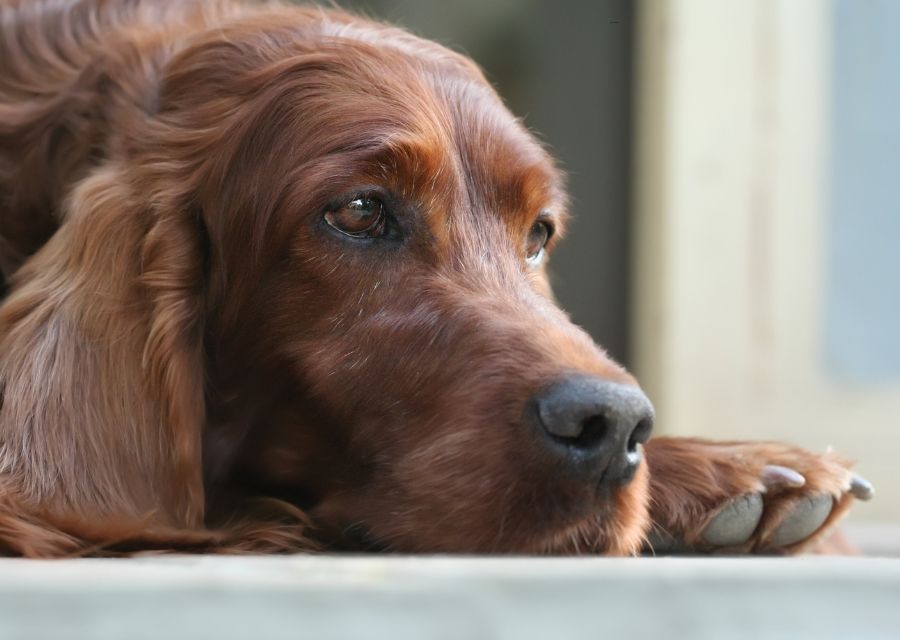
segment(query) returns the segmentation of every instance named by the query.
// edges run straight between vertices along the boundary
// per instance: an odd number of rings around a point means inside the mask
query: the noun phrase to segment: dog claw
[[[776,547],[786,547],[797,543],[808,538],[819,529],[826,520],[834,507],[834,500],[830,494],[823,494],[815,496],[810,496],[798,501],[791,512],[787,515],[769,537],[768,542]]]
[[[850,493],[856,498],[860,500],[867,501],[873,497],[875,492],[874,488],[871,483],[864,478],[858,475],[854,475],[851,480],[850,489]]]
[[[798,488],[803,486],[806,482],[805,477],[796,471],[787,467],[776,465],[767,465],[763,470],[761,476],[761,480],[767,489],[780,488]]]
[[[752,536],[758,525],[763,511],[763,497],[757,493],[745,495],[736,499],[718,513],[707,526],[702,535],[704,541],[709,544],[721,547],[729,547],[743,544]]]

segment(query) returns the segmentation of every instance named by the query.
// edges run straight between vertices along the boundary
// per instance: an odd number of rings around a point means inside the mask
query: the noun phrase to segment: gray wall
[[[826,354],[830,371],[838,378],[874,382],[900,379],[900,4],[894,0],[834,0],[833,36],[831,206],[828,230],[829,237],[826,339]]]
[[[632,3],[625,0],[568,1],[506,0],[359,0],[342,4],[411,28],[414,32],[466,52],[480,63],[514,112],[547,142],[568,174],[574,206],[575,219],[567,239],[551,263],[555,289],[562,306],[618,359],[627,361],[629,209],[631,115]]]

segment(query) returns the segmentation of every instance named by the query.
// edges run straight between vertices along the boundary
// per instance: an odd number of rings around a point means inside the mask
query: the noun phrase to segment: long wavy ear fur
[[[199,537],[219,549],[274,550],[311,546],[303,536],[305,516],[286,505],[254,504],[226,524],[228,531],[211,532],[204,528],[204,495],[201,444],[206,415],[204,336],[210,288],[223,278],[207,272],[207,236],[197,208],[201,165],[226,127],[208,127],[228,114],[238,121],[244,114],[242,95],[221,100],[216,83],[247,57],[237,50],[229,60],[218,59],[229,43],[200,57],[177,58],[188,45],[204,50],[222,39],[220,25],[255,10],[227,0],[125,3],[15,1],[0,8],[7,38],[0,40],[0,156],[0,553],[42,556],[81,553],[130,539],[155,548],[194,548]],[[305,20],[319,11],[289,9]],[[210,28],[209,43],[195,42],[197,35]],[[220,251],[221,239],[210,226],[213,247]],[[205,79],[212,92],[204,92],[197,82]]]
[[[75,188],[63,223],[51,240],[16,273],[11,293],[0,308],[0,384],[4,390],[0,418],[0,547],[17,554],[29,545],[20,538],[31,529],[67,523],[50,544],[66,548],[70,529],[92,530],[91,522],[102,520],[110,531],[154,527],[193,529],[202,527],[204,501],[200,444],[205,417],[202,343],[203,277],[202,239],[190,217],[174,211],[146,211],[123,172],[114,167],[98,170]],[[13,525],[6,514],[25,514]]]

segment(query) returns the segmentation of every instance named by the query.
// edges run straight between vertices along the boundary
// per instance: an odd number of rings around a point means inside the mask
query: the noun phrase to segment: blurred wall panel
[[[561,305],[619,360],[629,361],[629,293],[631,101],[633,3],[627,0],[565,0],[553,3],[536,0],[359,0],[340,4],[406,26],[413,31],[467,53],[480,64],[512,110],[551,148],[568,175],[575,217],[567,238],[551,262],[554,286]]]
[[[832,234],[833,181],[855,179],[856,171],[843,171],[833,124],[833,97],[860,85],[860,76],[848,84],[834,68],[835,33],[843,33],[833,3],[816,0],[645,1],[640,4],[636,186],[635,315],[636,373],[656,405],[658,432],[724,439],[769,439],[792,442],[820,452],[831,446],[858,462],[858,469],[876,485],[879,496],[854,511],[855,520],[900,520],[900,477],[895,473],[900,443],[896,428],[900,407],[900,380],[884,375],[876,382],[836,377],[827,359],[828,297],[831,277],[828,237]],[[883,208],[878,200],[860,197],[853,205],[851,244],[867,234],[896,245],[897,207]],[[862,242],[853,263],[870,277],[883,279],[882,295],[895,291],[898,274]],[[849,323],[849,331],[862,332],[891,320],[896,298],[867,311],[881,317]],[[876,58],[895,48],[868,36],[852,45],[861,53]],[[878,3],[847,2],[853,11],[866,12]],[[876,74],[881,65],[871,63],[857,67],[858,74]],[[852,128],[876,126],[868,116],[861,116]],[[884,87],[874,93],[879,103],[892,100]],[[886,193],[897,187],[894,181],[877,185]],[[896,82],[896,65],[883,78]],[[878,164],[878,155],[864,160]]]
[[[894,0],[871,1],[835,0],[832,55],[832,156],[830,181],[831,199],[828,235],[828,273],[826,347],[830,371],[839,379],[868,383],[900,381],[900,179],[900,21],[900,4]]]

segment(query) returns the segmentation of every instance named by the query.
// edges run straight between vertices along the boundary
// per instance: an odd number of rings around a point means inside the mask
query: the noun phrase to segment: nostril
[[[639,444],[645,444],[651,435],[653,425],[651,418],[645,418],[640,420],[629,437],[627,444],[627,453],[635,453]]]
[[[535,416],[550,440],[572,452],[577,451],[593,456],[626,456],[629,460],[638,456],[638,445],[648,440],[652,427],[652,406],[640,390],[634,387],[587,376],[565,377],[539,392],[534,398]]]
[[[566,437],[554,436],[555,439],[569,446],[584,450],[590,450],[599,447],[607,439],[610,427],[606,418],[602,415],[598,415],[587,418],[581,422],[580,426],[577,430],[577,435],[573,437]]]

